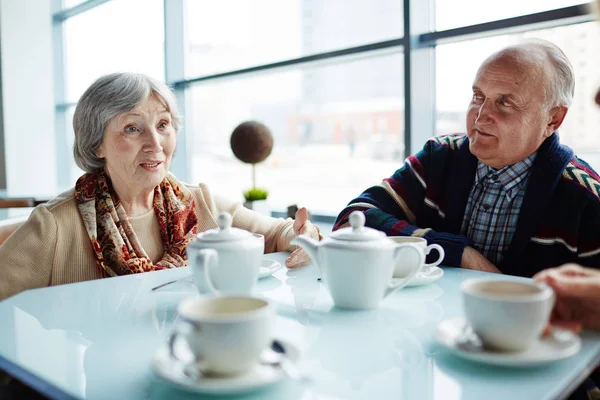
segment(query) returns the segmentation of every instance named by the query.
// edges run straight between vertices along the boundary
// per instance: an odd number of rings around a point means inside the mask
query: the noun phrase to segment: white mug
[[[484,345],[493,348],[506,351],[522,351],[531,346],[541,335],[548,322],[554,303],[555,298],[553,290],[546,284],[533,281],[519,281],[485,278],[467,279],[461,286],[465,316],[467,320]]]
[[[274,311],[266,300],[249,297],[199,297],[182,301],[178,307],[179,320],[174,329],[169,339],[169,345],[171,357],[180,361],[189,358],[189,354],[181,354],[181,347],[176,346],[177,341],[181,340],[185,341],[193,359],[190,365],[198,368],[199,372],[206,374],[227,375],[233,375],[243,373],[251,369],[259,362],[261,353],[271,342]]]
[[[413,244],[420,249],[425,258],[432,250],[436,250],[438,253],[438,258],[435,262],[429,263],[424,263],[423,268],[438,266],[443,260],[445,256],[444,250],[440,245],[436,244],[427,245],[427,240],[421,237],[403,236],[391,236],[388,238],[399,244],[409,243]],[[394,265],[394,277],[404,277],[415,268],[415,264],[419,262],[419,257],[416,257],[414,253],[408,252],[403,252]]]

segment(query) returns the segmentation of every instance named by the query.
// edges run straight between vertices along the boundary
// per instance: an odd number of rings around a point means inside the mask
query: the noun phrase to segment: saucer
[[[262,262],[259,272],[259,279],[261,279],[267,277],[271,275],[278,270],[282,268],[282,264],[276,261],[267,259],[263,259]]]
[[[416,276],[406,287],[420,286],[424,285],[429,284],[440,279],[444,274],[444,270],[436,266],[431,267],[426,267],[420,272]]]
[[[152,368],[155,374],[181,389],[193,392],[207,394],[218,394],[223,395],[244,393],[276,383],[286,377],[282,369],[276,365],[259,364],[249,371],[245,373],[238,375],[226,377],[204,376],[193,378],[184,373],[185,366],[179,361],[171,358],[167,344],[158,349],[154,355],[152,362]],[[278,338],[277,340],[282,344],[285,349],[286,355],[291,362],[296,363],[300,358],[300,353],[297,347]]]
[[[539,339],[528,349],[520,352],[503,352],[486,349],[480,346],[466,344],[460,340],[464,335],[463,333],[467,324],[464,318],[460,317],[442,321],[438,326],[435,333],[435,340],[452,353],[466,359],[487,364],[512,367],[529,367],[547,364],[570,357],[578,353],[581,347],[581,340],[578,335],[570,331],[554,328],[550,334]]]

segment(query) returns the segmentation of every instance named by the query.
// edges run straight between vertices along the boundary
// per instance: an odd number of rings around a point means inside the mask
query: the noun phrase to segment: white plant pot
[[[247,201],[243,203],[245,207],[263,215],[270,216],[271,216],[271,210],[267,200],[259,200],[257,201]]]

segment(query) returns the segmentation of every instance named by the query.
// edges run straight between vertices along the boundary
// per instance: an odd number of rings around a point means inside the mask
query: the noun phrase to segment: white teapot
[[[187,252],[188,262],[195,276],[197,286],[200,294],[206,294],[247,295],[251,293],[254,286],[257,281],[264,251],[264,236],[240,229],[231,227],[232,223],[232,216],[226,212],[222,212],[218,217],[219,228],[206,231],[198,234],[195,240],[187,244]]]
[[[424,253],[412,242],[397,244],[386,237],[385,233],[364,226],[366,218],[362,212],[354,211],[349,218],[351,227],[344,228],[332,233],[330,238],[326,238],[318,242],[306,236],[298,236],[292,240],[291,244],[296,244],[303,248],[320,269],[334,302],[337,307],[356,309],[372,309],[378,307],[382,299],[394,291],[407,285],[424,266]],[[402,263],[404,251],[412,252],[419,262],[415,263],[411,262],[412,268],[404,278],[392,280],[395,264]]]

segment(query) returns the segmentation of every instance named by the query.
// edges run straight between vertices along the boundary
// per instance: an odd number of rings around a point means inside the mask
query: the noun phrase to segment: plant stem
[[[256,188],[256,180],[255,175],[256,177],[255,170],[255,164],[252,164],[252,188]]]

